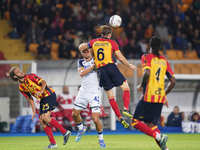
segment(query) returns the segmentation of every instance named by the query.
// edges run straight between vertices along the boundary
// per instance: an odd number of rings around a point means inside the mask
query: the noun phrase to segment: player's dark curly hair
[[[15,76],[14,70],[18,68],[16,67],[12,67],[9,72],[8,74],[7,72],[7,77],[8,75],[10,79],[16,82],[18,81],[18,79],[13,77]]]
[[[106,25],[104,25],[100,27],[101,31],[101,33],[103,36],[107,36],[108,34],[112,34],[112,31],[110,27]]]
[[[158,57],[159,59],[159,54],[160,56],[159,51],[160,50],[162,46],[162,42],[161,38],[157,36],[153,36],[150,40],[149,44],[152,49],[152,53]]]

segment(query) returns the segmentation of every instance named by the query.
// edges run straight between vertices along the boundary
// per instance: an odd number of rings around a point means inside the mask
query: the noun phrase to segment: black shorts
[[[112,64],[114,63],[110,63],[102,67],[98,68],[98,74],[100,78],[100,81],[104,89],[105,90],[107,91],[113,88],[113,87],[117,87],[122,85],[124,81],[126,81],[125,77],[122,74],[119,70],[117,66],[118,65]]]
[[[47,97],[42,98],[40,102],[40,115],[46,113],[50,112],[55,109],[56,105],[56,96],[55,92],[53,93]]]
[[[157,124],[157,122],[160,117],[163,105],[163,103],[154,103],[146,102],[142,100],[140,100],[137,105],[134,113],[133,116],[134,119],[139,119],[137,120],[144,121],[146,123],[153,122],[151,123]]]

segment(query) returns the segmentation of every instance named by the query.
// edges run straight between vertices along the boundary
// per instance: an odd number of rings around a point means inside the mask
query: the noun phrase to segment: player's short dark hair
[[[160,50],[162,46],[162,42],[161,38],[157,36],[153,36],[150,40],[149,44],[152,49],[153,54],[155,54],[159,59],[159,50]]]
[[[112,34],[112,31],[110,27],[106,25],[104,25],[100,27],[101,31],[101,33],[103,36],[107,36],[108,34]]]
[[[15,69],[17,69],[17,67],[12,67],[9,72],[8,75],[10,79],[16,82],[18,81],[18,79],[13,77],[16,75],[14,72]]]
[[[174,106],[174,108],[178,108],[179,110],[179,107],[178,106]]]

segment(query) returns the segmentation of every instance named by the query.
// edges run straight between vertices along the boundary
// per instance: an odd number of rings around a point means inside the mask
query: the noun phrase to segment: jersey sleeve
[[[22,95],[26,97],[27,100],[28,98],[28,101],[31,97],[31,94],[22,90],[20,87],[19,90],[22,94]]]
[[[141,58],[143,70],[147,69],[151,69],[151,59],[152,58],[148,57],[149,56],[145,54],[141,56],[143,57]]]
[[[84,68],[83,63],[82,64],[83,60],[81,59],[77,61],[79,62],[77,64],[78,68]]]
[[[39,77],[35,74],[31,73],[33,74],[28,75],[28,78],[33,81],[39,85],[40,83],[43,79]]]
[[[167,61],[167,66],[166,75],[168,79],[172,77],[174,77],[174,73],[171,68],[169,63]]]
[[[120,51],[119,50],[119,47],[117,43],[114,41],[112,43],[112,49],[116,52]]]
[[[91,40],[87,43],[88,48],[92,48],[93,42],[94,44],[94,40],[95,39]]]

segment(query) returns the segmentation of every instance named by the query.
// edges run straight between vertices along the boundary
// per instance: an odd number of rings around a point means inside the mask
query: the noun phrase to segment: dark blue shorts
[[[142,100],[140,100],[137,105],[134,113],[133,116],[134,119],[139,119],[137,120],[144,121],[146,123],[153,122],[151,123],[157,124],[157,122],[160,117],[163,105],[163,103],[154,103],[146,102]]]
[[[114,63],[110,63],[105,66],[98,68],[98,74],[100,78],[100,81],[104,89],[105,90],[107,91],[113,88],[113,87],[117,87],[122,85],[124,81],[126,81],[125,77],[122,74],[119,70],[117,66],[118,65],[112,64]]]
[[[55,92],[53,93],[47,97],[42,98],[40,102],[40,115],[51,111],[55,109],[56,105],[56,96]]]

